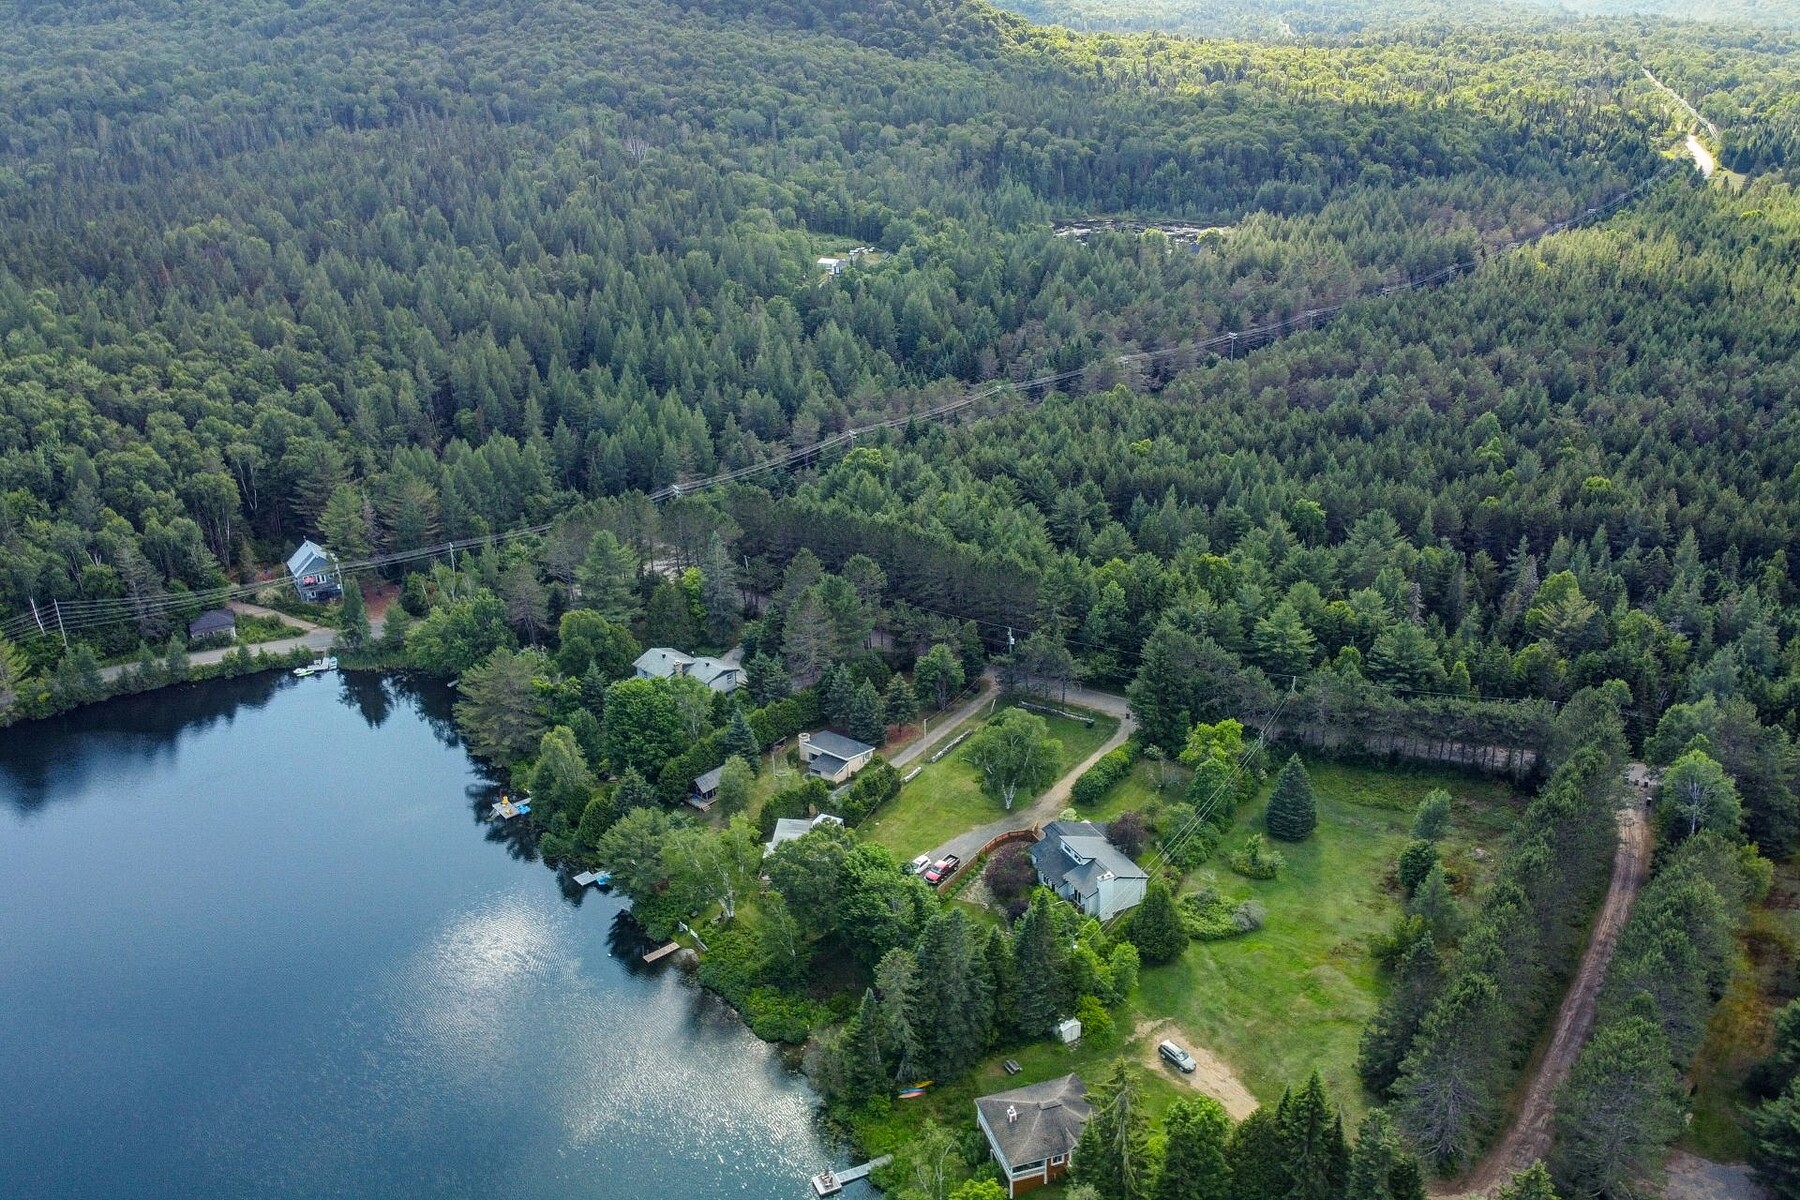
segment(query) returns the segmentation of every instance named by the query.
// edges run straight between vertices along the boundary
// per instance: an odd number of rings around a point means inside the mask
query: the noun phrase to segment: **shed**
[[[231,609],[221,608],[202,612],[188,623],[188,638],[190,642],[221,635],[235,635],[236,615]]]

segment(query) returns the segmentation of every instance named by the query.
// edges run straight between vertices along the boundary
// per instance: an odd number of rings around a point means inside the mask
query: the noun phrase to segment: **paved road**
[[[1039,827],[1054,819],[1068,804],[1074,782],[1108,752],[1124,744],[1137,729],[1137,722],[1127,713],[1124,698],[1105,693],[1070,688],[1066,704],[1073,706],[1092,708],[1120,718],[1120,724],[1111,737],[1086,758],[1071,768],[1030,806],[1017,809],[998,819],[958,835],[931,851],[934,860],[954,853],[967,862],[989,841],[1003,833]]]
[[[1651,839],[1640,793],[1634,788],[1631,799],[1617,815],[1619,840],[1610,886],[1577,974],[1558,1012],[1551,1044],[1531,1081],[1515,1119],[1503,1138],[1464,1183],[1444,1190],[1447,1195],[1486,1196],[1549,1152],[1552,1138],[1556,1091],[1568,1075],[1593,1026],[1600,987],[1633,904],[1648,875]]]

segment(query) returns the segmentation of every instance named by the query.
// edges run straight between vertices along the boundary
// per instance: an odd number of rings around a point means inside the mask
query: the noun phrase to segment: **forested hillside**
[[[321,534],[345,555],[495,531],[557,510],[569,496],[646,489],[809,443],[860,413],[902,411],[923,391],[1095,362],[1113,347],[1158,347],[1267,319],[1476,255],[1613,194],[1651,171],[1655,97],[1624,53],[1597,45],[1468,43],[1461,77],[1444,76],[1445,47],[1367,47],[1326,54],[1238,45],[1080,40],[977,8],[899,7],[876,21],[847,8],[709,13],[654,5],[459,6],[16,7],[0,41],[0,205],[10,233],[0,251],[0,326],[5,332],[0,607],[17,616],[30,602],[132,600],[146,619],[94,632],[108,653],[167,636],[157,597],[279,560],[302,534]],[[1232,224],[1200,253],[1053,236],[1050,217],[1099,211]],[[813,260],[864,245],[879,253],[828,283]],[[60,647],[27,645],[42,666]]]

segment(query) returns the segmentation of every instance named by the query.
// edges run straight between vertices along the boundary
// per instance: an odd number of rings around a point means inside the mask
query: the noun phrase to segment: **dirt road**
[[[1618,815],[1619,839],[1610,886],[1579,969],[1558,1012],[1550,1045],[1531,1080],[1513,1124],[1492,1151],[1461,1184],[1444,1189],[1443,1195],[1485,1196],[1549,1152],[1552,1137],[1556,1090],[1567,1077],[1593,1025],[1599,991],[1622,929],[1638,892],[1648,876],[1651,841],[1643,806],[1635,793]]]

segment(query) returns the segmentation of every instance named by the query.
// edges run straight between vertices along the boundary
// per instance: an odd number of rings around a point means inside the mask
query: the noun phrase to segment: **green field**
[[[887,847],[903,860],[932,849],[959,833],[1006,816],[1005,808],[983,793],[977,771],[968,761],[965,744],[939,762],[926,765],[919,777],[904,786],[897,798],[872,816],[858,832]],[[1062,744],[1061,769],[1065,773],[1103,744],[1117,728],[1117,720],[1097,714],[1092,727],[1062,717],[1044,716],[1052,735]],[[1031,802],[1021,795],[1014,809]]]
[[[1456,774],[1313,762],[1308,764],[1319,798],[1319,831],[1302,845],[1279,845],[1288,862],[1278,879],[1259,882],[1236,876],[1224,862],[1224,852],[1260,828],[1267,786],[1254,802],[1245,805],[1219,852],[1195,874],[1214,876],[1223,895],[1234,901],[1253,896],[1268,910],[1264,928],[1241,938],[1193,945],[1180,962],[1144,972],[1139,1007],[1149,1014],[1172,1017],[1193,1040],[1229,1062],[1256,1097],[1269,1102],[1317,1068],[1337,1098],[1359,1113],[1364,1104],[1354,1068],[1358,1039],[1386,986],[1369,954],[1370,939],[1388,927],[1400,908],[1388,874],[1407,838],[1413,806],[1432,787],[1445,787],[1455,798],[1453,829],[1443,846],[1447,867],[1461,875],[1457,888],[1473,895],[1489,880],[1501,837],[1521,803],[1504,784]]]
[[[1280,847],[1289,864],[1277,880],[1254,883],[1229,871],[1223,851],[1259,829],[1266,791],[1244,807],[1220,852],[1183,883],[1187,888],[1209,875],[1232,900],[1253,896],[1268,909],[1265,928],[1238,939],[1192,945],[1179,963],[1144,970],[1137,992],[1113,1013],[1114,1027],[1070,1049],[1047,1040],[1001,1052],[964,1080],[937,1089],[923,1102],[898,1104],[886,1118],[858,1127],[868,1149],[875,1153],[899,1144],[928,1115],[953,1126],[970,1121],[973,1097],[1076,1070],[1092,1085],[1121,1054],[1143,1063],[1147,1037],[1171,1037],[1222,1058],[1257,1099],[1270,1103],[1317,1068],[1352,1122],[1367,1105],[1354,1069],[1358,1039],[1386,986],[1368,952],[1371,937],[1386,929],[1400,908],[1388,874],[1407,837],[1413,809],[1428,789],[1443,786],[1455,799],[1453,829],[1443,844],[1446,862],[1461,875],[1458,889],[1476,896],[1491,878],[1507,830],[1525,801],[1503,783],[1453,772],[1310,761],[1308,766],[1320,799],[1320,829],[1306,844]],[[1141,761],[1129,779],[1090,811],[1097,820],[1182,797],[1187,772],[1172,765],[1167,786],[1159,791],[1157,764]],[[1142,1072],[1147,1107],[1156,1115],[1187,1089],[1171,1075],[1146,1067]],[[1025,1068],[1017,1078],[1005,1075],[1000,1062],[1011,1056]],[[1168,1019],[1173,1023],[1144,1038],[1134,1036],[1139,1027]]]

